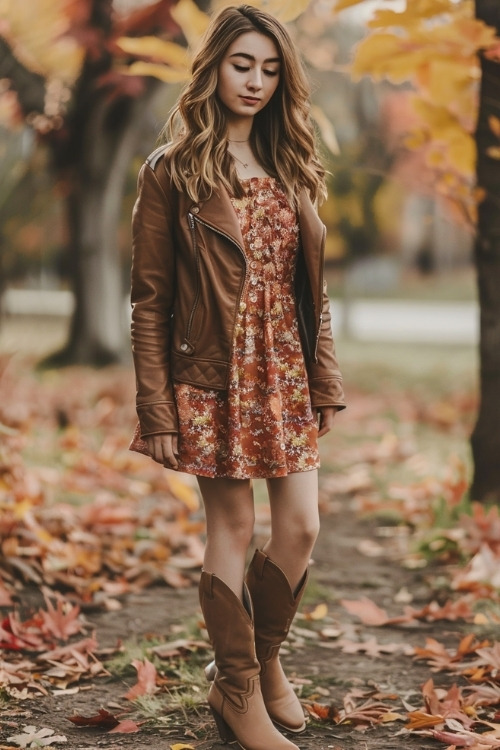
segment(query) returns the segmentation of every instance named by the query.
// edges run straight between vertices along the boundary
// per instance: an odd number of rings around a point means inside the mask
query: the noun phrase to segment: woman
[[[305,588],[308,562],[319,530],[317,469],[319,465],[317,438],[330,431],[336,411],[344,407],[341,377],[334,354],[328,301],[323,284],[324,230],[313,204],[325,196],[324,172],[316,155],[305,76],[288,32],[275,18],[251,6],[224,8],[212,21],[192,66],[192,75],[167,124],[168,145],[158,148],[142,166],[133,218],[132,333],[140,433],[132,445],[168,468],[196,474],[206,513],[207,540],[200,586],[200,603],[216,657],[208,699],[222,739],[236,742],[247,750],[284,750],[297,747],[275,728],[298,734],[305,726],[303,710],[280,665],[278,654]],[[252,478],[266,478],[271,508],[271,539],[254,556],[245,577],[246,560],[254,525]]]

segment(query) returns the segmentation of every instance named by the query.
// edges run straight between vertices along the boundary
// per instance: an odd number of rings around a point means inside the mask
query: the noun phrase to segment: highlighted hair
[[[270,38],[276,46],[281,62],[279,84],[269,103],[255,116],[250,139],[250,143],[255,156],[267,173],[280,181],[294,206],[301,189],[305,188],[313,201],[323,200],[326,194],[325,173],[317,154],[314,127],[310,117],[309,87],[300,58],[287,30],[274,17],[252,6],[225,7],[212,20],[192,64],[192,77],[182,92],[163,131],[164,138],[171,143],[168,154],[172,179],[178,190],[187,192],[193,201],[206,200],[221,183],[233,196],[242,197],[243,189],[238,177],[234,159],[228,151],[227,128],[224,108],[217,95],[218,69],[230,45],[242,34],[256,31]]]

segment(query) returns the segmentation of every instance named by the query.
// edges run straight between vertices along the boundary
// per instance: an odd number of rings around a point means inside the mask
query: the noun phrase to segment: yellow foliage
[[[353,6],[361,4],[365,0],[337,0],[334,6],[334,11],[337,12]]]
[[[150,57],[173,67],[184,69],[188,69],[190,60],[186,49],[180,45],[173,42],[163,40],[157,37],[151,36],[143,37],[121,37],[115,42],[124,52],[142,57]]]
[[[409,148],[427,147],[426,162],[441,174],[439,185],[449,193],[461,189],[472,180],[476,161],[476,148],[472,133],[477,103],[477,81],[480,75],[477,54],[480,49],[491,49],[499,42],[494,29],[474,18],[474,5],[472,0],[457,3],[452,0],[408,0],[401,12],[385,9],[377,10],[368,25],[373,31],[357,47],[352,70],[355,76],[369,75],[376,80],[388,79],[395,83],[411,82],[417,90],[412,104],[418,117],[418,124],[413,126],[404,141]],[[489,126],[500,138],[500,119]]]
[[[84,53],[77,41],[66,35],[68,31],[68,18],[65,12],[69,0],[31,0],[25,3],[18,0],[2,0],[2,33],[12,45],[18,59],[28,68],[48,78],[57,78],[67,84],[74,83],[82,67]]]
[[[492,115],[488,118],[488,123],[491,130],[497,138],[500,138],[500,118]]]
[[[359,43],[352,69],[353,74],[357,77],[368,74],[376,80],[387,78],[395,83],[399,83],[410,80],[414,77],[416,70],[427,63],[428,51],[424,48],[417,48],[403,37],[389,32],[380,32],[367,37]]]
[[[153,63],[139,60],[128,66],[117,66],[116,70],[124,75],[135,76],[150,76],[158,79],[166,83],[179,83],[188,80],[189,74],[188,70],[175,69],[159,63]]]
[[[421,87],[426,89],[429,97],[432,101],[444,105],[451,105],[455,102],[461,100],[461,95],[467,91],[471,94],[470,88],[471,84],[470,65],[464,64],[463,60],[442,57],[429,58],[428,63],[418,71],[417,80]],[[472,96],[469,96],[467,103],[469,107],[473,106]]]
[[[388,28],[392,27],[409,28],[419,25],[423,19],[428,19],[440,14],[448,12],[453,9],[453,4],[451,0],[412,0],[403,11],[399,12],[392,10],[384,9],[380,9],[376,11],[373,18],[368,25],[372,28]]]
[[[196,47],[205,31],[209,22],[209,17],[199,9],[193,0],[179,0],[171,9],[171,14],[173,18],[180,27],[189,44],[192,48]]]

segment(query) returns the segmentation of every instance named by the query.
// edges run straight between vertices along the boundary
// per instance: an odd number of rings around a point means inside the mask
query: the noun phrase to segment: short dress
[[[179,427],[179,443],[178,470],[203,477],[271,478],[314,469],[319,466],[317,421],[312,411],[306,369],[298,330],[294,293],[294,279],[299,236],[299,229],[296,212],[291,207],[280,183],[272,177],[256,177],[241,181],[246,193],[243,198],[231,198],[241,227],[247,264],[247,274],[235,328],[228,389],[224,391],[210,390],[176,382],[174,388]]]

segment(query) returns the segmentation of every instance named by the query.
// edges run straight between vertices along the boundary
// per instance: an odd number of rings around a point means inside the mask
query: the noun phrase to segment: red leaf
[[[122,721],[113,729],[108,733],[133,733],[139,731],[140,727],[133,721],[128,719]]]
[[[90,717],[85,717],[80,715],[76,715],[68,718],[69,721],[78,726],[90,726],[108,729],[117,727],[120,723],[115,716],[104,709],[100,709],[98,714]]]
[[[44,597],[47,609],[47,612],[40,610],[40,614],[43,620],[43,630],[49,633],[60,640],[68,640],[71,636],[81,632],[82,628],[82,624],[78,619],[80,612],[80,608],[76,605],[73,606],[67,602],[63,600],[61,596],[57,596],[57,608],[54,608],[49,598],[49,592],[44,590]]]

